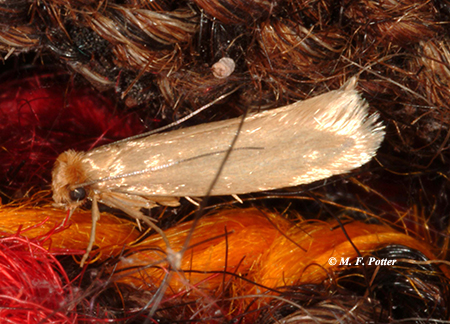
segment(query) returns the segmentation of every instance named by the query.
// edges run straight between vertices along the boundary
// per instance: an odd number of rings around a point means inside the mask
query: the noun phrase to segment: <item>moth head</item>
[[[52,173],[52,183],[53,197],[56,206],[74,209],[84,203],[91,193],[89,187],[80,185],[88,181],[87,172],[86,174],[85,166],[82,161],[84,156],[84,152],[77,152],[70,150],[59,155],[55,163]]]

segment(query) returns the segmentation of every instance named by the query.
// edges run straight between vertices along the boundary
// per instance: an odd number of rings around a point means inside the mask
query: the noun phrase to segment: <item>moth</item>
[[[207,195],[235,195],[306,184],[335,175],[345,173],[366,163],[374,156],[384,137],[384,127],[378,120],[378,114],[368,115],[368,106],[356,90],[356,78],[352,78],[342,88],[302,101],[278,108],[247,115],[244,120],[238,118],[203,124],[196,126],[113,143],[99,147],[87,152],[66,151],[57,158],[52,174],[53,199],[56,205],[73,211],[87,200],[92,200],[92,228],[90,241],[82,261],[84,263],[95,242],[95,226],[99,217],[98,202],[121,210],[136,219],[144,221],[158,231],[157,227],[140,209],[158,206],[178,206],[180,197],[203,197]],[[223,168],[212,190],[208,190],[223,162]]]

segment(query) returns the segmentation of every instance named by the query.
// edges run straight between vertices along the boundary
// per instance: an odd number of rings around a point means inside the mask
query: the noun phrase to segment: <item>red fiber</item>
[[[37,244],[19,236],[11,236],[0,239],[0,316],[2,323],[15,323],[19,324],[30,323],[76,323],[77,315],[74,309],[76,305],[72,303],[74,298],[68,278],[60,263],[46,250]]]
[[[9,190],[27,189],[32,186],[41,186],[49,183],[53,163],[58,155],[69,148],[83,150],[142,132],[144,128],[139,119],[133,114],[120,114],[116,112],[113,102],[89,87],[76,86],[71,82],[68,73],[54,68],[44,68],[28,71],[13,72],[16,74],[4,74],[0,77],[3,81],[0,85],[0,119],[2,123],[0,130],[0,169],[0,183],[7,185]]]

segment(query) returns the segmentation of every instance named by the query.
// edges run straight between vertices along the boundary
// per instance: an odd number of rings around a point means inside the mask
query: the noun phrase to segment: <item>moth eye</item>
[[[83,187],[79,187],[74,189],[69,192],[69,196],[72,201],[80,201],[86,198],[86,191]]]

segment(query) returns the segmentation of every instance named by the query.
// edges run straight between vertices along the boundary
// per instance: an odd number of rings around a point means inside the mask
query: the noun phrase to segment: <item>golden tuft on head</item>
[[[84,183],[88,180],[82,161],[84,154],[83,152],[77,152],[73,150],[69,150],[61,154],[60,154],[55,163],[52,173],[52,182],[53,198],[57,206],[70,208],[74,208],[80,205],[84,202],[84,199],[79,201],[74,201],[70,196],[71,191],[77,188],[77,185]]]

